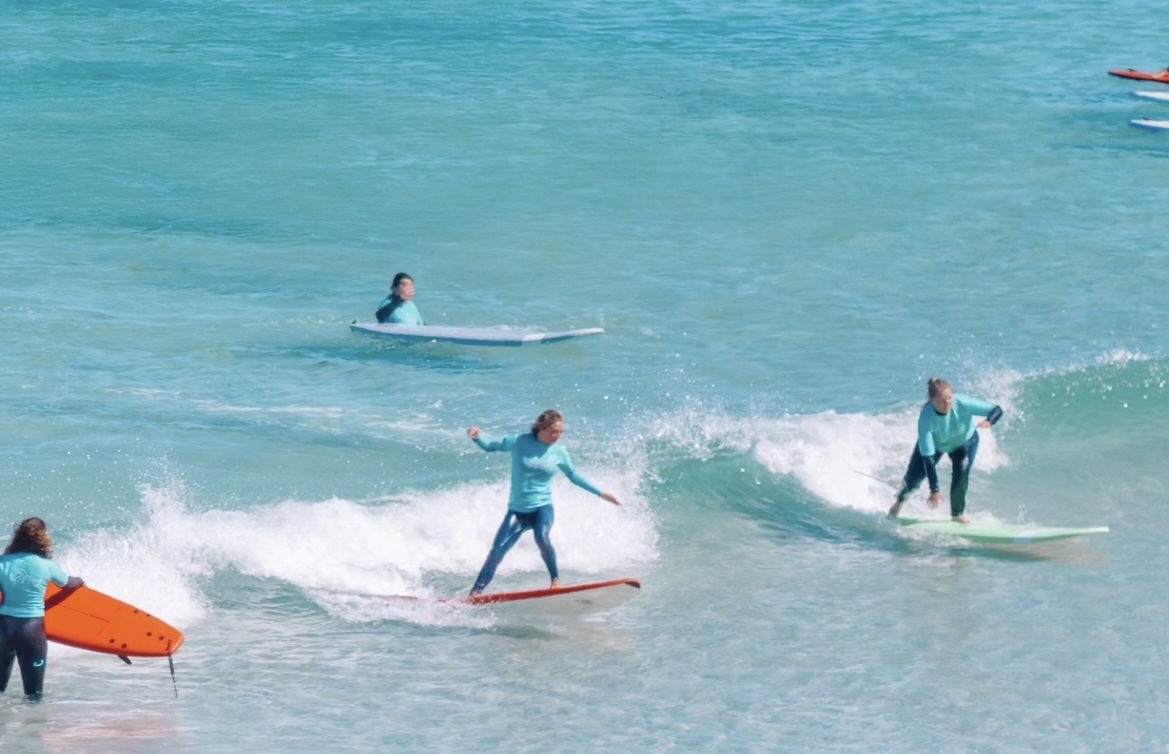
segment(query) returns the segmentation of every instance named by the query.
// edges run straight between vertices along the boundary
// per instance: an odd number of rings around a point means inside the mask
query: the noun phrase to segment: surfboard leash
[[[167,656],[175,697],[177,699],[179,695],[177,685],[174,660],[173,659],[173,654],[169,651],[172,644],[168,642],[168,652]]]

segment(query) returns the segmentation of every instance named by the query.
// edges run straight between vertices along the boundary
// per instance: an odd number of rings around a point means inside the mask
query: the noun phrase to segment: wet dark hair
[[[53,544],[44,521],[37,517],[29,517],[16,526],[11,541],[5,550],[5,554],[26,552],[36,554],[42,557],[51,558]]]
[[[379,323],[387,322],[395,310],[404,302],[397,292],[399,285],[405,280],[413,281],[413,278],[408,274],[404,272],[399,272],[394,276],[387,303],[376,311],[376,318]]]
[[[543,411],[531,426],[531,431],[533,435],[537,435],[543,429],[557,422],[563,422],[563,417],[561,413],[555,410],[550,409]]]

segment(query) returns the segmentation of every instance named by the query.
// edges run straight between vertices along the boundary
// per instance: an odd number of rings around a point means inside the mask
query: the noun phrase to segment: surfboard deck
[[[1110,531],[1107,526],[1085,527],[1081,528],[1040,526],[1027,524],[1011,524],[974,521],[968,524],[964,524],[945,519],[929,519],[897,518],[898,523],[911,530],[927,532],[956,537],[983,544],[1009,545],[1032,544],[1057,541],[1096,534],[1104,534]]]
[[[475,606],[494,605],[539,600],[548,600],[598,606],[597,609],[606,609],[622,604],[640,592],[640,581],[630,578],[614,580],[531,590],[493,593],[485,593],[457,598],[452,601]]]
[[[1131,125],[1144,129],[1158,131],[1169,130],[1169,120],[1145,119],[1133,119],[1129,121]]]
[[[506,620],[538,620],[576,618],[615,609],[640,594],[641,583],[632,577],[604,581],[567,585],[554,589],[546,588],[518,591],[495,592],[436,599],[403,595],[389,595],[381,598],[405,606],[420,606],[428,603],[450,609],[488,610],[498,618]]]
[[[1145,99],[1150,99],[1165,102],[1169,102],[1169,91],[1160,91],[1138,90],[1133,92],[1134,95]]]
[[[563,586],[556,589],[545,588],[521,591],[493,592],[455,598],[452,603],[478,610],[490,611],[497,620],[508,621],[535,622],[573,620],[612,610],[626,603],[640,593],[640,582],[632,577],[607,581]]]
[[[530,332],[497,328],[452,327],[424,325],[424,326],[354,322],[350,326],[352,331],[398,341],[411,342],[435,342],[482,346],[520,347],[531,345],[541,345],[605,333],[603,328],[588,328],[549,332]]]
[[[134,606],[86,586],[66,592],[51,583],[46,591],[45,629],[47,638],[55,642],[86,650],[124,657],[162,657],[173,655],[183,644],[185,637],[180,630]]]
[[[1169,83],[1169,70],[1165,70],[1154,72],[1146,72],[1128,68],[1130,69],[1114,69],[1108,71],[1109,75],[1133,80],[1154,81],[1165,83]]]

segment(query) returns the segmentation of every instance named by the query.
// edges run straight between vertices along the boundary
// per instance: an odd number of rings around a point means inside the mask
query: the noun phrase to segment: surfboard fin
[[[121,659],[124,663],[128,665],[132,665],[132,663],[128,656],[121,655],[117,655],[118,658]]]

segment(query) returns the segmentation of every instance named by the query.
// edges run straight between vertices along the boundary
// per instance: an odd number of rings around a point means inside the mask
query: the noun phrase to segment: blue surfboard
[[[482,328],[366,323],[353,322],[350,326],[352,331],[396,341],[450,343],[465,345],[515,347],[541,345],[605,333],[603,328],[590,328],[551,332],[529,331],[500,328]]]

